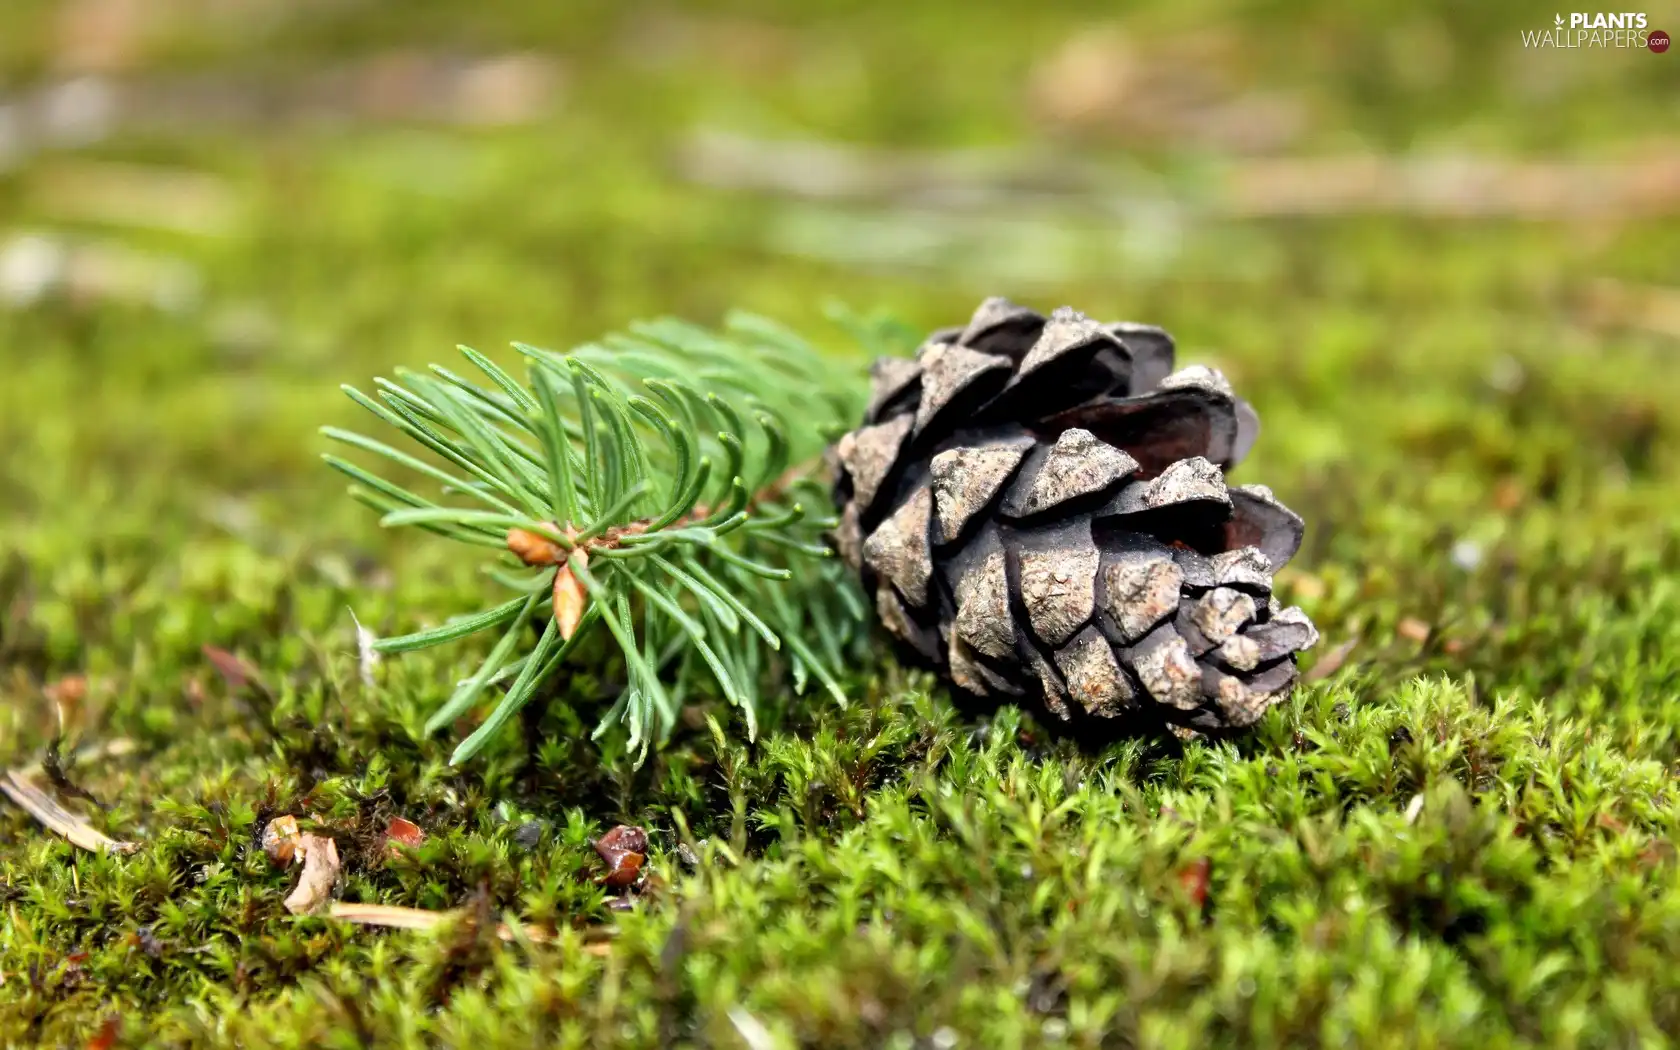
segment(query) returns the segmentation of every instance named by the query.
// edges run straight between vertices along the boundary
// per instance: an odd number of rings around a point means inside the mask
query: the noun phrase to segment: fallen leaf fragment
[[[611,887],[621,889],[633,884],[639,875],[648,850],[648,836],[643,828],[618,824],[594,843],[595,850],[607,864],[609,870],[601,878],[602,882]]]
[[[1307,683],[1319,681],[1328,678],[1341,668],[1357,644],[1357,638],[1350,638],[1325,653],[1310,670],[1303,675],[1302,681]]]
[[[301,835],[296,817],[288,814],[271,819],[265,827],[262,838],[262,847],[269,860],[276,865],[282,867],[290,865],[295,858]]]
[[[399,855],[403,849],[420,847],[426,840],[426,834],[418,825],[399,816],[390,820],[385,831],[386,849],[391,856]]]
[[[451,85],[447,102],[448,115],[463,124],[485,126],[508,126],[530,122],[539,117],[548,107],[560,81],[559,70],[549,59],[530,54],[510,54],[480,58],[458,74],[457,82]]]
[[[69,811],[55,798],[33,781],[31,769],[8,771],[0,781],[0,791],[42,824],[79,848],[98,853],[130,853],[139,848],[139,843],[115,840],[94,828],[83,818]]]
[[[330,901],[332,889],[340,871],[341,865],[335,841],[329,837],[312,834],[302,834],[296,846],[303,856],[303,869],[296,887],[283,903],[293,915],[317,913]]]
[[[188,234],[215,235],[228,229],[238,218],[242,203],[232,186],[224,178],[206,172],[144,164],[67,160],[53,165],[50,177],[44,181],[39,207],[61,219],[93,223],[166,230]]]
[[[1257,158],[1229,165],[1210,193],[1223,215],[1248,217],[1381,212],[1459,217],[1505,216],[1555,219],[1593,215],[1612,216],[1672,213],[1679,157],[1657,154],[1610,163],[1539,162],[1470,155],[1388,155],[1357,152],[1330,156]]]

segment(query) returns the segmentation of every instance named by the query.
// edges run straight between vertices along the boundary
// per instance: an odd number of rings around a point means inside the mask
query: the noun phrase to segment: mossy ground
[[[539,50],[559,64],[558,104],[533,121],[472,129],[362,115],[334,124],[259,116],[126,123],[75,151],[53,142],[0,168],[0,232],[133,253],[145,289],[165,256],[199,278],[169,309],[101,282],[0,307],[0,763],[34,762],[55,730],[48,689],[75,674],[91,683],[70,725],[81,742],[133,738],[138,754],[80,766],[73,776],[111,805],[95,821],[144,847],[123,859],[81,852],[0,805],[0,1043],[150,1045],[963,1045],[1665,1045],[1680,1029],[1680,384],[1673,316],[1601,290],[1672,283],[1680,244],[1672,214],[1597,214],[1585,219],[1357,213],[1294,220],[1049,209],[1029,185],[972,213],[875,200],[777,199],[686,182],[679,147],[696,127],[884,147],[1064,150],[1202,199],[1209,157],[1188,134],[1078,136],[1045,125],[1026,104],[1034,69],[1085,21],[1078,5],[727,4],[707,14],[606,4],[220,4],[179,0],[130,45],[123,82],[285,86],[373,54]],[[469,551],[379,529],[318,462],[317,424],[359,422],[336,384],[517,339],[559,347],[652,313],[714,321],[733,304],[778,317],[843,350],[820,310],[831,296],[929,327],[959,319],[990,292],[1169,326],[1187,359],[1220,363],[1261,411],[1267,429],[1241,480],[1264,480],[1310,521],[1309,541],[1285,588],[1348,657],[1236,744],[1125,744],[1086,754],[1007,709],[983,719],[955,710],[943,686],[881,658],[853,671],[849,709],[798,704],[753,746],[712,732],[703,716],[643,769],[584,740],[613,685],[610,666],[580,667],[539,713],[465,769],[446,766],[454,736],[424,739],[418,728],[488,641],[390,659],[363,685],[348,607],[378,633],[399,633],[481,605],[486,590]],[[1291,153],[1470,151],[1503,158],[1637,158],[1674,127],[1680,59],[1641,52],[1524,53],[1517,34],[1550,19],[1516,4],[1410,8],[1325,2],[1229,15],[1161,3],[1117,18],[1149,52],[1216,37],[1241,83],[1292,91],[1312,117]],[[377,932],[284,912],[290,880],[256,846],[268,816],[312,815],[345,855],[343,898],[508,916],[562,931],[554,944],[497,943],[469,921],[435,933]],[[61,65],[77,24],[45,0],[10,0],[0,15],[0,81],[19,97]],[[654,879],[627,912],[611,908],[589,840],[618,821],[651,829]],[[419,851],[386,860],[377,833],[398,812],[430,835]],[[264,683],[235,689],[206,663],[204,645],[239,653]],[[167,188],[209,176],[214,208],[171,212]]]

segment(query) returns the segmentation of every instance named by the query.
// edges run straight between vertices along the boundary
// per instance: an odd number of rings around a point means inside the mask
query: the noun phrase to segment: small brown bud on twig
[[[507,533],[506,542],[509,549],[519,557],[526,565],[535,567],[559,564],[565,560],[567,552],[562,546],[550,538],[537,532],[521,528],[512,528]]]
[[[555,578],[553,588],[553,608],[556,621],[563,639],[568,640],[574,635],[580,623],[587,604],[586,590],[568,564],[561,567]],[[586,552],[578,549],[575,553],[581,566],[587,566],[588,557]]]

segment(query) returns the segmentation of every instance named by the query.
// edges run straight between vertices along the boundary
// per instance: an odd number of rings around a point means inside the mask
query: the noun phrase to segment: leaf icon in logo
[[[1565,24],[1561,14],[1555,14],[1554,17],[1556,27],[1561,27]]]

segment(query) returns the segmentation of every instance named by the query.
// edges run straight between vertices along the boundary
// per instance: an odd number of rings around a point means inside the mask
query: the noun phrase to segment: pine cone
[[[893,635],[964,690],[987,697],[1040,702],[1054,717],[1081,725],[1160,726],[1215,733],[1249,725],[1289,691],[1296,678],[1295,653],[1316,643],[1318,633],[1300,608],[1280,608],[1271,595],[1271,574],[1299,548],[1303,522],[1260,485],[1226,486],[1224,471],[1243,457],[1258,433],[1258,418],[1218,371],[1196,365],[1173,372],[1173,341],[1159,328],[1129,323],[1099,324],[1064,306],[1049,317],[996,298],[984,301],[966,327],[935,332],[912,360],[883,358],[873,368],[873,395],[863,424],[832,448],[840,522],[832,541],[874,596],[880,620]]]

